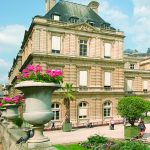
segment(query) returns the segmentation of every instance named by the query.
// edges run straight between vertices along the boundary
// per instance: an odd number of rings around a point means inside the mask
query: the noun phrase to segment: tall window
[[[79,118],[83,119],[86,118],[87,118],[87,109],[88,111],[87,103],[85,102],[81,102],[79,105]]]
[[[111,58],[111,44],[109,43],[105,43],[104,48],[104,58]]]
[[[132,80],[127,80],[127,91],[130,91],[128,92],[132,91]]]
[[[87,71],[80,71],[79,74],[79,86],[87,86]]]
[[[80,56],[87,56],[87,41],[85,40],[80,40]]]
[[[130,69],[135,69],[135,64],[130,64]]]
[[[60,36],[52,36],[52,53],[60,53],[60,50],[61,40]]]
[[[59,120],[60,118],[60,105],[57,103],[53,103],[51,107],[52,108],[53,116],[52,120]]]
[[[111,87],[111,72],[105,72],[104,75],[104,87]]]
[[[104,103],[103,106],[103,111],[104,117],[110,117],[111,115],[111,106],[112,108],[111,102],[108,101]]]
[[[148,81],[143,81],[143,91],[146,92],[147,92],[148,88]]]

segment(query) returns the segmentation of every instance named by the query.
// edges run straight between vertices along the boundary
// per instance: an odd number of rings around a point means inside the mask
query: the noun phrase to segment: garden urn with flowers
[[[12,97],[14,98],[4,97],[3,97],[2,101],[2,105],[6,108],[6,112],[5,116],[8,120],[8,124],[7,128],[17,128],[17,127],[13,122],[13,120],[19,116],[18,109],[18,107],[22,104],[24,100],[23,96],[19,95],[16,96]]]
[[[39,65],[34,66],[32,65],[28,65],[27,68],[22,71],[22,73],[17,76],[18,80],[22,81],[14,87],[20,90],[24,93],[25,101],[25,112],[23,113],[23,117],[25,121],[32,125],[33,125],[34,131],[34,136],[28,140],[28,144],[37,143],[37,144],[44,143],[48,143],[49,145],[49,139],[43,135],[43,130],[44,124],[48,123],[51,119],[53,115],[52,111],[51,110],[51,97],[53,92],[61,87],[62,79],[63,79],[62,72],[61,70],[51,70],[47,69],[46,71],[43,71],[41,66]]]

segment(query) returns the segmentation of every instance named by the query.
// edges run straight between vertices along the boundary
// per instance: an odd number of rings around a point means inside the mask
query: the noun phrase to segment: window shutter
[[[132,91],[132,80],[127,80],[127,91]]]
[[[87,116],[87,108],[80,108],[79,111],[79,116]]]
[[[109,43],[105,43],[104,56],[105,57],[111,57],[111,44]]]
[[[105,81],[104,82],[104,86],[111,86],[111,73],[109,72],[105,72],[105,73],[104,77],[105,75],[104,79]]]
[[[148,82],[147,81],[143,81],[143,89],[148,89]]]
[[[60,20],[60,16],[56,15],[54,15],[54,20],[59,21]]]
[[[87,86],[87,71],[80,71],[80,79],[79,83],[80,81],[79,85],[82,86]]]
[[[60,37],[56,36],[52,36],[52,50],[55,50],[60,51]]]

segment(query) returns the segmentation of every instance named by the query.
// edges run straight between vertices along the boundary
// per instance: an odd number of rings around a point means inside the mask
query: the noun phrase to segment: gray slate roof
[[[96,13],[90,8],[88,6],[75,3],[64,1],[60,1],[44,16],[43,17],[43,18],[50,19],[52,19],[52,16],[53,14],[60,15],[60,21],[65,22],[71,22],[69,21],[70,17],[74,17],[79,18],[78,23],[84,23],[88,21],[94,21],[96,27],[110,26],[110,24],[106,22]],[[111,29],[115,29],[113,28],[111,27]]]

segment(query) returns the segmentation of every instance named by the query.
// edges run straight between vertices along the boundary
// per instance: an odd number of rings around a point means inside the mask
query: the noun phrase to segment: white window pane
[[[52,50],[55,50],[60,51],[60,37],[56,36],[52,36]]]
[[[79,111],[79,116],[87,116],[87,109],[85,108],[80,108]]]
[[[60,17],[58,15],[54,15],[54,20],[59,21]]]
[[[143,81],[143,89],[148,89],[148,81]]]
[[[87,86],[87,71],[80,71],[80,81],[79,85],[82,86]]]
[[[109,43],[105,43],[104,56],[109,57],[111,57],[111,44]]]
[[[127,80],[127,91],[132,91],[132,80]]]
[[[104,77],[105,75],[104,79],[105,81],[104,82],[104,86],[111,86],[111,73],[109,72],[105,72]]]

